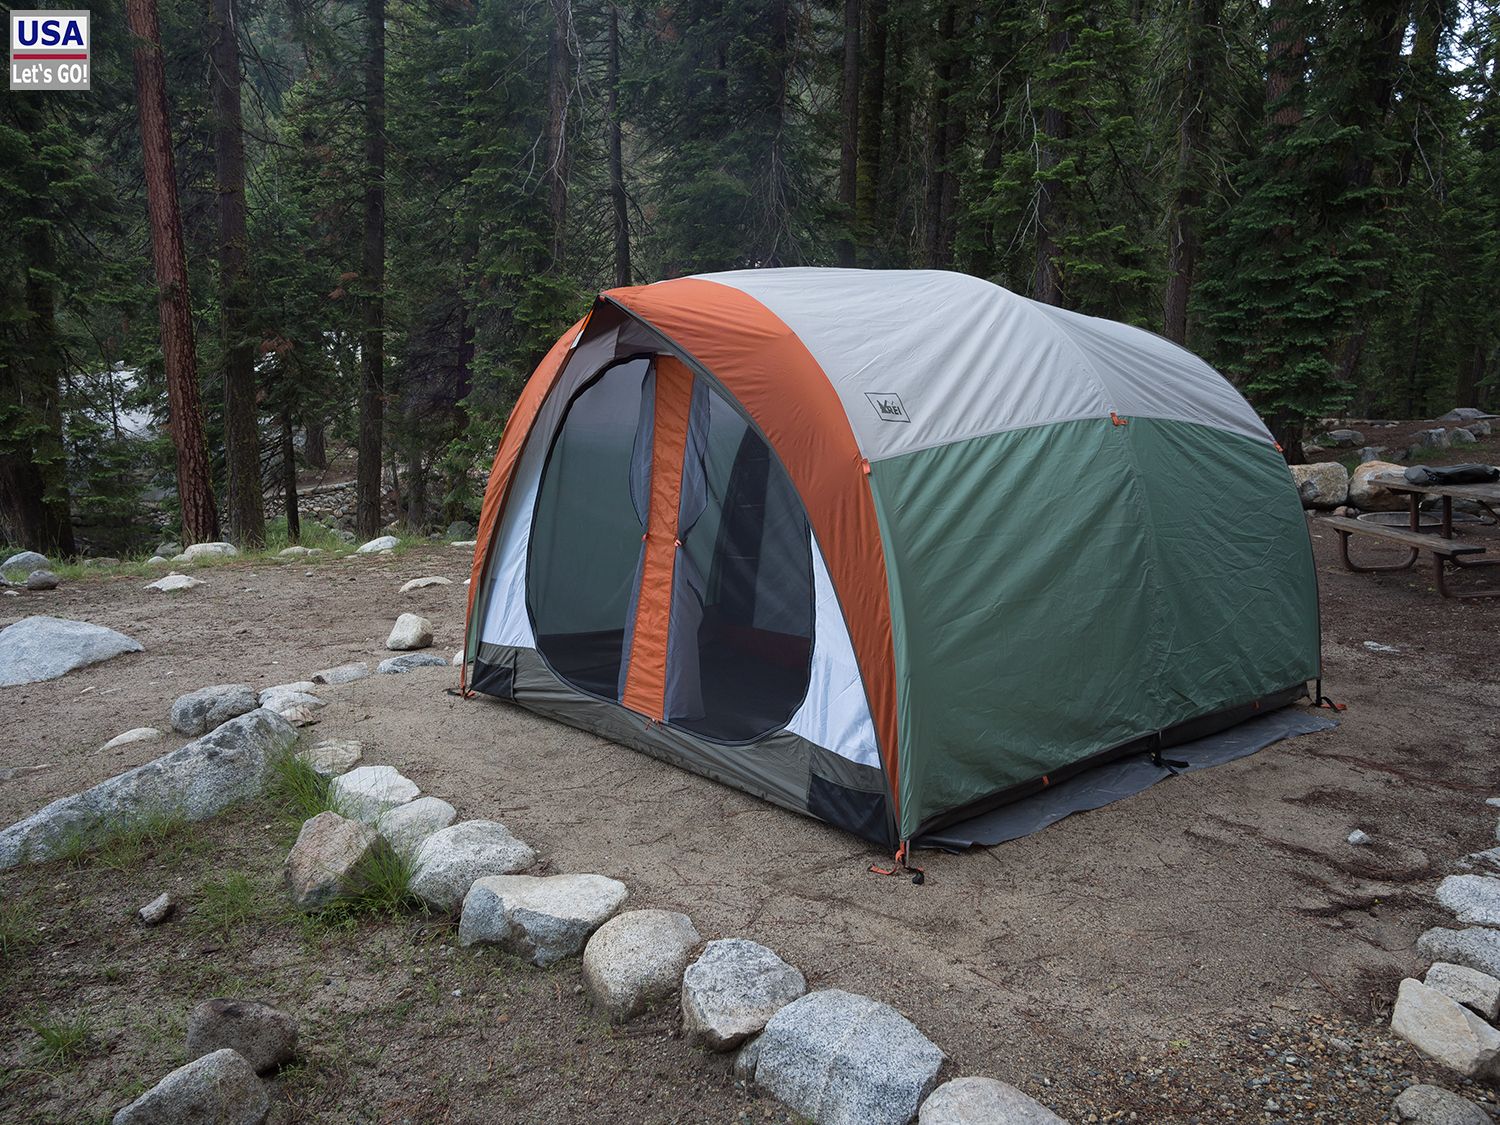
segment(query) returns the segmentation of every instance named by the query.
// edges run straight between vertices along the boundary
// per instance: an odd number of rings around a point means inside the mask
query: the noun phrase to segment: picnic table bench
[[[1434,556],[1436,588],[1442,597],[1474,598],[1500,596],[1500,589],[1463,592],[1450,590],[1447,584],[1447,567],[1461,569],[1500,565],[1500,560],[1471,558],[1486,553],[1486,547],[1453,540],[1452,505],[1454,499],[1472,499],[1493,513],[1500,502],[1500,484],[1473,484],[1465,485],[1415,484],[1396,474],[1381,474],[1370,479],[1393,491],[1406,493],[1409,501],[1410,525],[1406,530],[1344,517],[1328,517],[1323,522],[1339,534],[1342,561],[1349,570],[1357,572],[1379,572],[1404,570],[1415,566],[1423,550]],[[1356,564],[1349,555],[1349,540],[1354,534],[1408,548],[1409,554],[1404,563]],[[1442,523],[1438,534],[1420,532],[1419,503],[1424,494],[1442,498]]]

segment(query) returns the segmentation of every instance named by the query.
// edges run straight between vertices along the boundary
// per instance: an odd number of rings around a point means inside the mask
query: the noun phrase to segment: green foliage
[[[245,922],[271,913],[273,900],[270,893],[245,872],[233,871],[223,875],[210,878],[199,884],[188,920],[188,925],[195,933],[227,936],[233,928]]]
[[[273,804],[295,820],[298,824],[334,807],[329,780],[316,772],[309,763],[292,750],[276,755],[271,762],[271,777],[266,790],[266,796]]]
[[[81,1056],[85,1051],[93,1034],[93,1024],[85,1012],[69,1018],[56,1018],[47,1013],[26,1018],[25,1023],[37,1036],[36,1051],[46,1065],[54,1065],[66,1063]]]

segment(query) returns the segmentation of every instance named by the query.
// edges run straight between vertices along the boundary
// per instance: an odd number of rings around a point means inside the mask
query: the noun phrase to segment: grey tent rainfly
[[[1185,349],[1139,329],[1038,304],[981,280],[949,272],[778,269],[715,274],[608,291],[551,349],[526,387],[501,439],[484,504],[473,569],[463,673],[471,690],[507,699],[900,850],[958,819],[1037,791],[1097,763],[1196,737],[1300,698],[1320,670],[1316,582],[1305,519],[1283,458],[1261,419],[1226,380]]]

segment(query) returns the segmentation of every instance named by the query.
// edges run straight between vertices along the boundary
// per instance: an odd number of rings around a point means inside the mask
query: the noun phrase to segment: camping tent
[[[1271,434],[1231,384],[1185,350],[1145,331],[1035,303],[973,277],[944,272],[769,269],[700,276],[607,291],[541,360],[505,428],[485,496],[473,568],[465,654],[467,684],[894,847],[1113,757],[1171,745],[1300,697],[1320,669],[1315,574],[1300,500]]]

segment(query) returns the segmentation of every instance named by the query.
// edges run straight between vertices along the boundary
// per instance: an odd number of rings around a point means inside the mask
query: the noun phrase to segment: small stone
[[[182,561],[193,562],[207,558],[226,558],[238,556],[239,550],[231,544],[226,542],[207,542],[190,545],[179,557]]]
[[[351,662],[314,673],[311,678],[314,683],[332,686],[345,684],[370,676],[370,669],[368,664],[364,662]]]
[[[403,585],[399,591],[403,594],[426,588],[452,586],[451,580],[445,577],[435,576],[430,576],[410,580]]]
[[[904,1125],[914,1117],[933,1086],[945,1056],[912,1023],[888,1005],[837,989],[807,994],[778,1011],[755,1042],[754,1081],[794,1111],[822,1125]]]
[[[322,777],[332,778],[344,773],[359,763],[362,756],[362,743],[356,740],[344,739],[326,739],[299,751],[297,755]]]
[[[169,557],[176,554],[181,553],[182,549],[179,543],[168,541],[158,545],[155,550],[155,555]]]
[[[578,953],[592,934],[621,908],[629,894],[626,886],[617,880],[595,874],[567,874],[545,877],[518,875],[491,876],[476,880],[464,899],[458,937],[463,945],[494,944],[543,968]]]
[[[447,912],[457,911],[475,881],[484,877],[519,873],[534,863],[537,857],[531,848],[513,836],[502,823],[486,820],[470,820],[454,824],[431,835],[421,845],[413,862],[411,890],[436,910]]]
[[[298,1035],[297,1024],[290,1016],[264,1003],[220,997],[203,1001],[189,1013],[187,1031],[187,1053],[192,1059],[226,1048],[237,1051],[257,1073],[264,1073],[292,1060],[296,1055]]]
[[[431,622],[425,618],[415,614],[403,613],[398,618],[386,642],[387,649],[400,651],[424,648],[433,643],[433,628]]]
[[[1453,1092],[1430,1085],[1414,1085],[1406,1089],[1396,1098],[1392,1108],[1396,1121],[1413,1123],[1417,1125],[1492,1125],[1492,1117],[1481,1107]]]
[[[777,1011],[806,992],[804,975],[766,946],[742,938],[710,941],[699,958],[687,968],[682,979],[681,1001],[684,1031],[689,1043],[716,1051],[730,1050],[761,1031]]]
[[[162,738],[162,732],[152,727],[134,728],[114,737],[101,747],[101,751],[114,749],[122,746],[140,742],[156,741]]]
[[[40,569],[30,573],[25,580],[26,589],[36,592],[53,590],[59,586],[59,579],[52,571]]]
[[[1425,984],[1473,1010],[1489,1022],[1500,1015],[1500,980],[1474,969],[1445,962],[1438,962],[1429,967],[1424,979]]]
[[[152,583],[146,585],[146,589],[161,592],[177,592],[191,589],[205,584],[204,582],[191,576],[179,574],[174,572]]]
[[[1467,1077],[1477,1077],[1490,1072],[1500,1051],[1500,1033],[1450,997],[1410,977],[1401,982],[1391,1020],[1391,1028],[1396,1034],[1439,1063]]]
[[[989,1078],[967,1077],[948,1081],[932,1092],[922,1104],[917,1125],[1067,1125],[1065,1120],[1012,1085]]]
[[[701,940],[690,919],[684,914],[662,910],[639,910],[620,914],[604,924],[589,940],[583,955],[583,984],[593,1004],[618,1023],[642,1014],[650,1005],[669,999],[678,991],[691,951]]]
[[[333,780],[330,792],[331,802],[346,816],[372,825],[388,810],[412,800],[420,794],[420,788],[390,765],[360,766]]]
[[[396,536],[386,535],[371,540],[358,547],[355,553],[365,555],[391,550],[398,546],[400,541]]]
[[[154,555],[146,560],[146,565],[153,566],[170,565],[170,559],[161,555]]]
[[[176,904],[170,893],[165,892],[137,910],[137,918],[145,925],[149,927],[156,926],[163,922],[173,913]]]
[[[218,1125],[261,1125],[269,1114],[270,1100],[264,1085],[248,1062],[234,1050],[226,1048],[198,1058],[171,1072],[154,1087],[115,1114],[112,1125],[189,1125],[195,1123]]]
[[[477,541],[472,539],[451,542],[451,546],[456,548],[468,550],[473,549],[476,545]]]
[[[286,716],[292,709],[301,707],[313,711],[323,708],[326,704],[321,698],[295,685],[289,685],[265,690],[259,693],[258,702],[260,706]]]
[[[456,651],[452,659],[452,666],[461,666],[464,662],[464,650],[460,650]]]
[[[384,660],[376,667],[379,674],[403,674],[422,667],[448,667],[448,662],[440,656],[430,653],[411,652]]]
[[[1372,838],[1362,830],[1355,828],[1346,838],[1346,842],[1353,846],[1366,846],[1372,843]]]
[[[392,808],[383,813],[375,823],[376,829],[397,854],[411,861],[424,841],[436,832],[453,824],[456,819],[456,810],[450,803],[432,796],[423,796]]]
[[[381,843],[379,835],[373,828],[329,810],[305,821],[284,866],[284,876],[295,905],[304,910],[319,910],[356,887],[359,868]]]
[[[290,559],[302,559],[320,556],[324,553],[322,549],[305,547],[300,545],[295,545],[283,549],[278,552],[278,557]]]
[[[259,705],[256,694],[247,684],[223,684],[205,687],[178,697],[171,706],[171,722],[174,729],[184,734],[195,736],[214,729],[231,719],[257,709]]]

